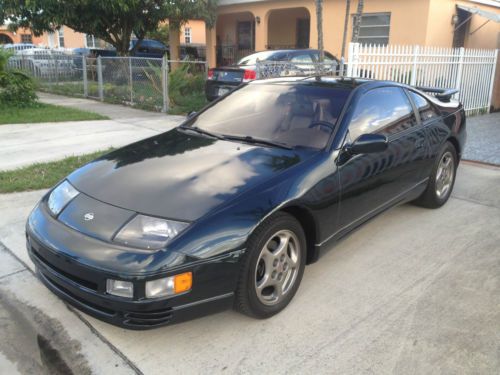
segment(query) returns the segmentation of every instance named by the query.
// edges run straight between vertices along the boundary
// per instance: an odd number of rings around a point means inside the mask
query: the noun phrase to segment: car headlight
[[[121,229],[115,237],[113,241],[129,246],[150,249],[158,249],[163,247],[189,225],[188,223],[151,217],[140,214],[136,216]]]
[[[53,215],[58,215],[62,210],[72,199],[76,197],[79,193],[69,182],[65,180],[54,189],[51,193],[48,199],[48,206]]]

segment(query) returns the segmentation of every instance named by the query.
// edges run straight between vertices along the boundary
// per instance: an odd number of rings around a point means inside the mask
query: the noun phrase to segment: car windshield
[[[263,52],[259,52],[245,57],[238,61],[237,65],[256,65],[256,62],[258,58],[261,62],[262,61],[269,59],[272,55],[276,53],[277,52],[271,51],[265,51]]]
[[[305,83],[279,83],[251,84],[236,90],[189,121],[188,125],[218,135],[249,137],[284,144],[291,147],[299,146],[317,149],[321,149],[325,147],[332,132],[350,91],[346,88],[336,88],[315,84]]]

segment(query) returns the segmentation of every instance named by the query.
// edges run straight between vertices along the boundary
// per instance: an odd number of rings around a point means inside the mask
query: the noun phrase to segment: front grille
[[[31,246],[31,251],[36,258],[48,268],[52,270],[53,272],[61,275],[68,279],[73,281],[78,284],[88,289],[96,291],[98,290],[98,284],[78,277],[69,273],[57,267],[50,263],[45,259]]]
[[[98,305],[92,303],[86,300],[81,299],[66,288],[58,282],[50,278],[50,279],[42,273],[43,278],[46,280],[56,288],[73,299],[86,306],[91,309],[103,314],[110,316],[115,316],[116,312]]]
[[[147,312],[124,312],[124,324],[132,326],[145,327],[151,327],[168,323],[172,317],[172,308],[166,308],[166,309]]]

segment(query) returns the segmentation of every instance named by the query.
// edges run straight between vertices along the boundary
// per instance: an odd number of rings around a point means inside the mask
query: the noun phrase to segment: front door
[[[423,179],[423,161],[427,150],[427,146],[424,129],[417,121],[415,113],[407,95],[403,90],[397,87],[384,87],[371,90],[364,94],[357,103],[348,131],[347,142],[352,142],[362,134],[371,133],[377,133],[386,135],[389,141],[388,148],[384,152],[354,155],[339,166],[341,190],[341,205],[338,231],[355,227],[387,206],[400,200]]]
[[[249,21],[241,21],[237,23],[237,40],[238,50],[248,50],[250,51],[254,49],[254,33],[253,22]]]
[[[308,19],[297,19],[297,29],[296,48],[309,48],[310,28],[310,20]]]

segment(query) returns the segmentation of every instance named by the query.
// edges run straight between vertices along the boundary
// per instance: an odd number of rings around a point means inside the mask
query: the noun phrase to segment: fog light
[[[108,294],[112,294],[112,295],[130,298],[133,298],[133,283],[131,282],[119,280],[107,279],[106,284],[106,290]]]
[[[146,282],[145,293],[147,298],[157,298],[161,297],[170,296],[188,291],[192,288],[192,272],[189,272],[165,278],[150,281]]]

